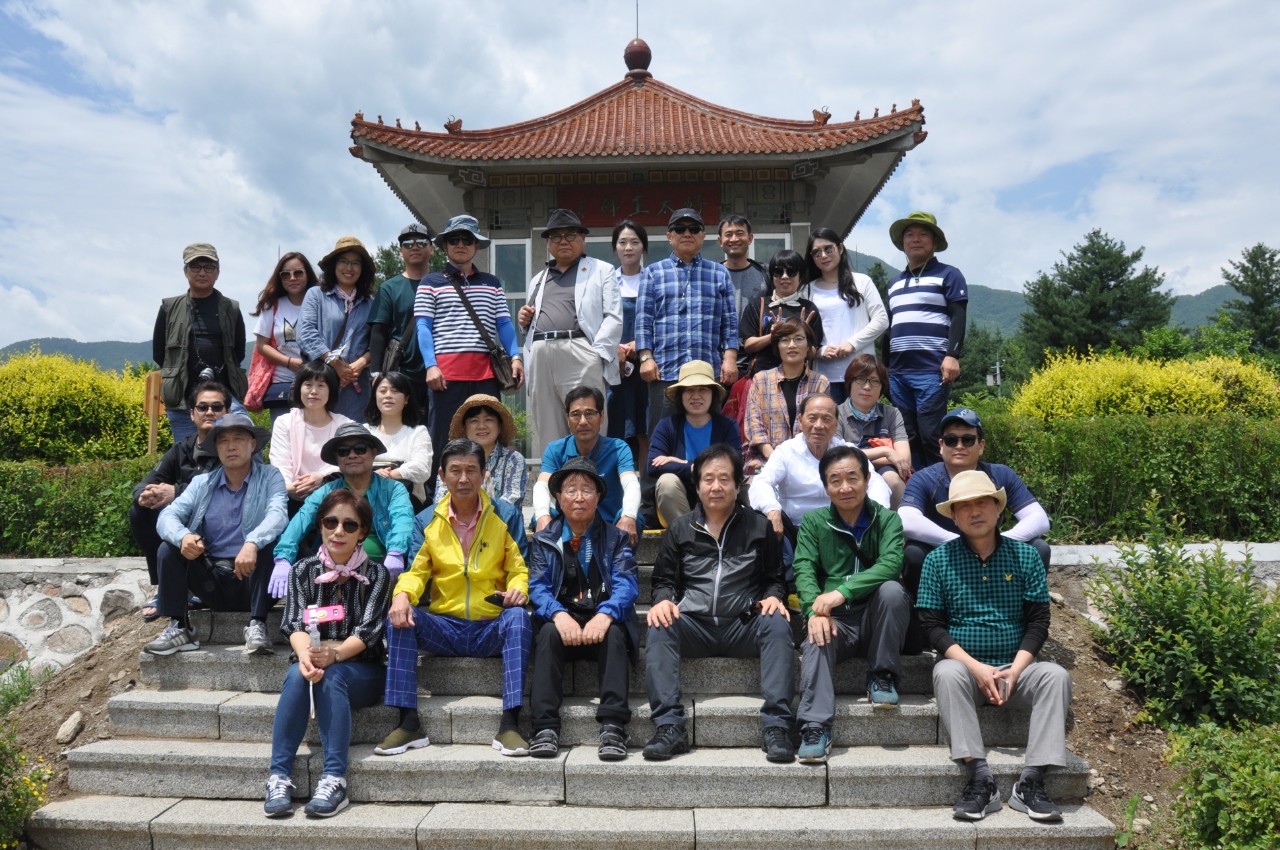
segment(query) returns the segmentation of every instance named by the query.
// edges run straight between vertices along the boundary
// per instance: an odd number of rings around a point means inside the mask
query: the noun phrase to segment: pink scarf
[[[353,578],[362,583],[369,585],[369,578],[357,571],[365,564],[368,558],[362,546],[358,545],[346,564],[339,565],[334,562],[326,547],[322,545],[317,554],[326,570],[314,580],[316,584],[330,583],[343,578]]]

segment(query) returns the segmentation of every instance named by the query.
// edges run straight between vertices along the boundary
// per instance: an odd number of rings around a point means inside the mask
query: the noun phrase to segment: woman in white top
[[[288,252],[280,258],[269,280],[259,296],[256,308],[250,315],[258,318],[254,331],[256,338],[255,350],[276,367],[271,383],[264,396],[263,407],[270,410],[272,424],[291,407],[291,390],[295,374],[304,362],[296,337],[296,330],[304,296],[308,289],[318,284],[318,278],[306,257],[298,252]]]
[[[845,371],[855,355],[864,353],[875,354],[874,342],[889,328],[889,317],[874,283],[867,275],[853,272],[842,239],[832,229],[823,227],[811,231],[806,254],[807,276],[810,287],[809,299],[818,307],[825,333],[814,369],[830,380],[830,393],[837,403],[843,402],[848,396],[844,382]]]
[[[415,407],[411,402],[412,386],[409,377],[400,372],[381,373],[373,382],[371,397],[366,410],[365,428],[381,440],[387,451],[374,457],[374,470],[376,474],[402,482],[409,491],[416,512],[427,505],[425,483],[430,474],[433,450],[428,429],[420,423]]]
[[[622,341],[618,347],[621,379],[619,385],[608,387],[607,416],[607,435],[630,442],[635,458],[647,458],[649,435],[647,384],[640,378],[635,343],[636,302],[649,240],[644,226],[630,220],[624,220],[613,229],[612,244],[619,261],[619,282],[623,311]]]
[[[295,513],[303,500],[326,481],[327,476],[339,473],[338,468],[321,460],[321,449],[341,425],[351,421],[348,417],[332,412],[339,395],[339,379],[333,368],[317,361],[305,363],[296,373],[291,396],[293,408],[273,422],[270,452],[270,461],[283,475],[290,501],[290,515]]]

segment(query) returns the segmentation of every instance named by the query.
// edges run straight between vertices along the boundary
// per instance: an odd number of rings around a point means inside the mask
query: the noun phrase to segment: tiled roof
[[[908,109],[866,119],[829,124],[830,114],[814,110],[813,120],[788,120],[763,117],[712,104],[648,77],[638,80],[626,79],[564,110],[525,122],[484,130],[462,130],[458,120],[447,133],[405,129],[365,120],[361,113],[352,122],[353,154],[359,156],[360,142],[377,143],[423,159],[461,161],[520,161],[567,158],[801,154],[827,152],[909,132],[924,123],[923,107],[915,100]]]

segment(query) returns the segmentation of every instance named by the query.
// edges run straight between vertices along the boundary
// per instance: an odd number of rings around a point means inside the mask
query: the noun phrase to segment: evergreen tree
[[[1037,279],[1027,282],[1024,289],[1028,310],[1022,317],[1022,329],[1038,361],[1045,349],[1062,350],[1069,348],[1084,352],[1091,348],[1102,350],[1113,344],[1126,351],[1141,343],[1144,331],[1167,325],[1175,298],[1159,290],[1165,277],[1150,266],[1136,270],[1145,250],[1140,248],[1128,254],[1124,244],[1095,228],[1069,253],[1063,253],[1063,260],[1055,263],[1051,274],[1042,272]]]
[[[1252,336],[1254,352],[1262,354],[1280,354],[1280,250],[1259,243],[1242,252],[1241,261],[1228,260],[1229,267],[1222,270],[1223,280],[1244,298],[1232,299],[1223,306],[1223,310],[1239,330],[1249,330]]]

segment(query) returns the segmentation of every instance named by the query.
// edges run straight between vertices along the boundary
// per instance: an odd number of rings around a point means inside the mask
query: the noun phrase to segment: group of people
[[[721,655],[761,659],[761,746],[770,762],[825,763],[833,742],[835,664],[854,655],[867,658],[867,698],[877,709],[897,706],[902,653],[935,648],[934,688],[953,756],[970,775],[955,816],[977,819],[1001,806],[975,711],[984,702],[1032,709],[1027,765],[1009,803],[1043,821],[1062,816],[1044,791],[1044,770],[1065,763],[1065,716],[1071,680],[1059,666],[1035,660],[1048,632],[1048,516],[1012,469],[981,461],[985,434],[974,410],[945,410],[963,346],[966,294],[963,274],[935,259],[947,240],[931,214],[913,213],[890,228],[908,266],[890,285],[887,310],[869,277],[853,272],[840,235],[815,229],[805,252],[778,251],[765,268],[749,258],[751,223],[736,215],[719,223],[724,264],[701,257],[705,225],[696,209],[680,209],[667,224],[671,256],[643,266],[649,235],[627,220],[612,231],[619,268],[585,255],[586,228],[572,211],[554,210],[543,233],[550,257],[513,322],[500,281],[473,264],[486,240],[472,216],[454,216],[438,235],[415,223],[399,235],[406,270],[371,294],[373,260],[357,239],[343,236],[315,273],[300,253],[282,257],[257,306],[257,351],[276,368],[262,400],[274,419],[269,434],[241,411],[247,381],[236,354],[244,335],[237,305],[216,291],[217,251],[201,243],[185,249],[188,294],[165,300],[155,327],[175,445],[136,491],[131,520],[158,590],[144,615],[170,621],[145,651],[163,655],[199,648],[187,611],[196,606],[247,612],[246,652],[272,653],[265,617],[275,599],[286,599],[281,629],[294,651],[277,712],[265,807],[269,817],[292,811],[290,772],[312,700],[325,748],[324,772],[306,813],[325,817],[345,808],[350,712],[381,700],[399,710],[398,723],[374,751],[390,756],[430,744],[417,709],[417,654],[502,656],[502,709],[492,746],[504,755],[557,756],[564,665],[579,658],[599,665],[599,758],[626,759],[629,668],[640,650],[634,547],[647,523],[665,528],[654,570],[644,667],[654,731],[643,758],[663,760],[690,749],[678,672],[682,658]],[[514,386],[527,379],[533,451],[541,455],[530,536],[522,515],[528,473],[492,359],[505,351]],[[444,272],[427,273],[435,247],[448,254]],[[528,674],[531,738],[520,731]],[[888,369],[874,347],[888,328]],[[798,637],[801,695],[794,706]],[[1017,523],[999,531],[1006,506]]]

